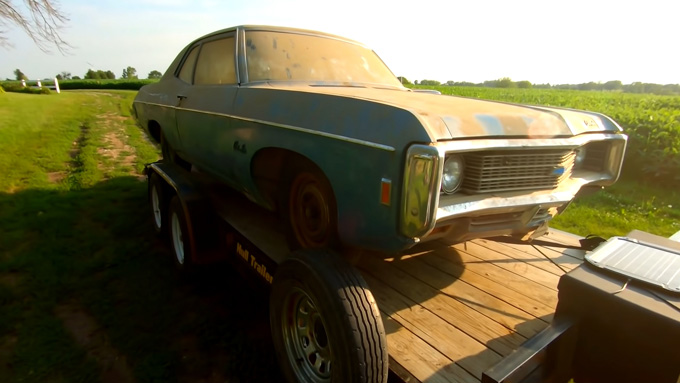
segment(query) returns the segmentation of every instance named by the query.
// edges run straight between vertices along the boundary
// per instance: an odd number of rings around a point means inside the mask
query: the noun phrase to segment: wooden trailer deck
[[[506,243],[492,240],[480,239],[457,244],[440,241],[418,246],[403,256],[387,258],[376,255],[366,255],[360,258],[357,265],[368,283],[379,305],[386,329],[391,369],[406,382],[480,382],[483,372],[519,347],[522,343],[548,326],[557,305],[557,286],[559,277],[583,262],[584,251],[556,247]],[[541,240],[578,246],[578,237],[568,233],[553,230]]]
[[[417,246],[396,258],[367,252],[353,259],[369,285],[381,311],[387,335],[390,369],[407,382],[464,382],[479,383],[483,373],[526,341],[549,325],[557,304],[557,285],[560,277],[583,262],[584,251],[556,247],[509,243],[487,239],[480,239],[452,245],[441,240]],[[228,188],[215,188],[207,190],[215,210],[246,238],[276,263],[282,262],[289,253],[284,237],[278,230],[278,218],[256,206]],[[539,238],[543,241],[579,246],[578,236],[551,229],[550,234]],[[181,180],[183,175],[172,168],[164,167],[174,179]],[[194,182],[200,182],[200,175],[196,175]]]

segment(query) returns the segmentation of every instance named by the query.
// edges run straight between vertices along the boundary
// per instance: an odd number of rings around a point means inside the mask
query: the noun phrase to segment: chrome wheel
[[[323,320],[313,301],[305,292],[298,288],[293,288],[287,294],[284,302],[281,323],[283,336],[288,358],[296,376],[300,382],[329,382],[331,377],[332,359],[331,347]]]
[[[173,210],[171,220],[171,233],[176,261],[177,261],[179,265],[184,265],[185,259],[182,228],[180,218],[177,213]]]

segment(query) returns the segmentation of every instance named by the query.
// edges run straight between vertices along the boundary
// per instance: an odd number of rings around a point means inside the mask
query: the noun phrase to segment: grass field
[[[221,266],[205,271],[199,279],[186,281],[175,272],[166,248],[153,235],[142,170],[144,164],[158,159],[158,152],[135,125],[128,112],[135,93],[128,91],[87,92],[83,91],[48,95],[0,94],[0,308],[0,382],[252,382],[281,380],[270,340],[266,294],[249,288],[236,272]],[[576,201],[552,226],[581,234],[619,235],[635,228],[666,236],[680,229],[680,198],[676,191],[644,184],[629,178],[602,193]]]
[[[0,96],[0,382],[168,382],[279,381],[268,328],[267,297],[262,292],[232,293],[247,291],[237,273],[225,267],[214,267],[197,280],[188,282],[176,273],[167,251],[153,235],[146,197],[146,185],[140,174],[144,163],[156,160],[158,155],[129,117],[129,108],[135,92],[73,92],[44,96],[6,93]]]

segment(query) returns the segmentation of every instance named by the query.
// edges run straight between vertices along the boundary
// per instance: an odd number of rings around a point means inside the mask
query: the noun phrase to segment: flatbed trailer
[[[538,365],[550,363],[552,372],[561,364],[545,355],[550,345],[568,336],[574,338],[571,324],[553,323],[558,301],[558,285],[563,275],[582,266],[586,252],[578,249],[580,237],[552,229],[539,244],[480,239],[454,244],[442,240],[417,246],[407,252],[395,256],[369,252],[350,255],[351,262],[366,282],[379,308],[380,329],[385,339],[391,379],[406,382],[461,382],[562,381],[543,378],[525,379]],[[213,184],[205,176],[160,162],[147,166],[147,174],[160,176],[172,190],[164,190],[165,198],[172,193],[180,194],[185,211],[191,215],[188,235],[195,252],[203,254],[199,262],[209,262],[227,256],[268,286],[275,282],[278,267],[291,255],[275,215],[262,209],[227,187]],[[563,341],[559,353],[573,353],[573,344]],[[221,227],[220,236],[204,228]],[[373,381],[384,381],[378,376]]]

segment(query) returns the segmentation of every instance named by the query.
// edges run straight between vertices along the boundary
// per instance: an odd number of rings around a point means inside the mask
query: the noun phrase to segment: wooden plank
[[[512,290],[545,304],[554,309],[557,305],[556,282],[554,288],[547,287],[533,280],[532,272],[541,270],[534,267],[529,268],[525,263],[507,258],[501,254],[485,249],[479,249],[482,247],[471,242],[441,248],[436,251],[437,255],[457,264],[462,265],[469,270],[493,280]],[[522,270],[524,275],[520,275],[517,271],[511,271],[506,269],[506,263],[513,263],[526,265]],[[491,253],[483,256],[491,259],[490,260],[482,259],[473,255],[475,251],[479,254],[485,252]],[[470,251],[465,250],[466,245]],[[515,269],[521,269],[521,267],[515,267]]]
[[[382,317],[385,329],[389,335],[388,342],[389,354],[392,359],[421,382],[434,383],[449,383],[453,382],[472,383],[479,383],[479,380],[433,348],[423,340],[415,336],[393,319],[382,313]]]
[[[498,251],[492,251],[479,245],[473,241],[456,244],[450,247],[459,251],[463,261],[467,263],[478,264],[491,263],[497,266],[525,279],[553,290],[557,292],[557,285],[560,277],[541,269],[529,263],[516,260]],[[470,265],[465,266],[470,268]]]
[[[581,264],[582,260],[539,246],[537,247],[527,244],[515,244],[499,242],[489,239],[478,239],[470,242],[473,242],[488,249],[502,253],[517,260],[524,261],[553,274],[560,276]]]
[[[523,336],[507,328],[468,306],[413,277],[386,261],[368,255],[360,258],[358,266],[366,273],[391,287],[396,291],[422,306],[438,316],[496,352],[504,356],[508,354],[527,339]]]
[[[476,310],[511,330],[516,331],[528,339],[537,334],[547,326],[546,322],[534,321],[534,316],[466,282],[462,278],[466,273],[462,266],[457,267],[452,263],[430,253],[426,253],[392,262],[398,268],[432,287],[438,288],[440,292],[459,301],[472,309]],[[440,265],[452,273],[446,273],[441,269],[428,264],[428,259],[436,264],[449,263],[451,267]],[[491,264],[486,267],[493,267]]]
[[[477,378],[481,379],[482,373],[501,360],[501,356],[434,314],[368,274],[364,275],[381,310],[389,315],[395,321],[451,360],[455,362]],[[387,333],[388,348],[389,347],[391,335]]]
[[[509,289],[504,285],[493,279],[488,278],[485,273],[481,273],[482,267],[478,268],[477,272],[467,269],[462,265],[448,260],[440,256],[434,257],[419,257],[422,261],[440,271],[452,275],[484,292],[489,294],[531,315],[525,319],[530,321],[536,317],[542,320],[545,324],[549,324],[552,320],[554,312],[554,308],[540,301],[527,296],[526,294]],[[530,330],[530,333],[519,332],[526,336],[531,336],[537,331],[541,331],[544,327],[544,325],[537,324],[535,329]],[[525,325],[521,322],[520,326]]]
[[[581,246],[579,241],[582,237],[575,234],[560,230],[552,228],[550,228],[546,234],[539,239],[551,240],[560,243],[573,246]]]

